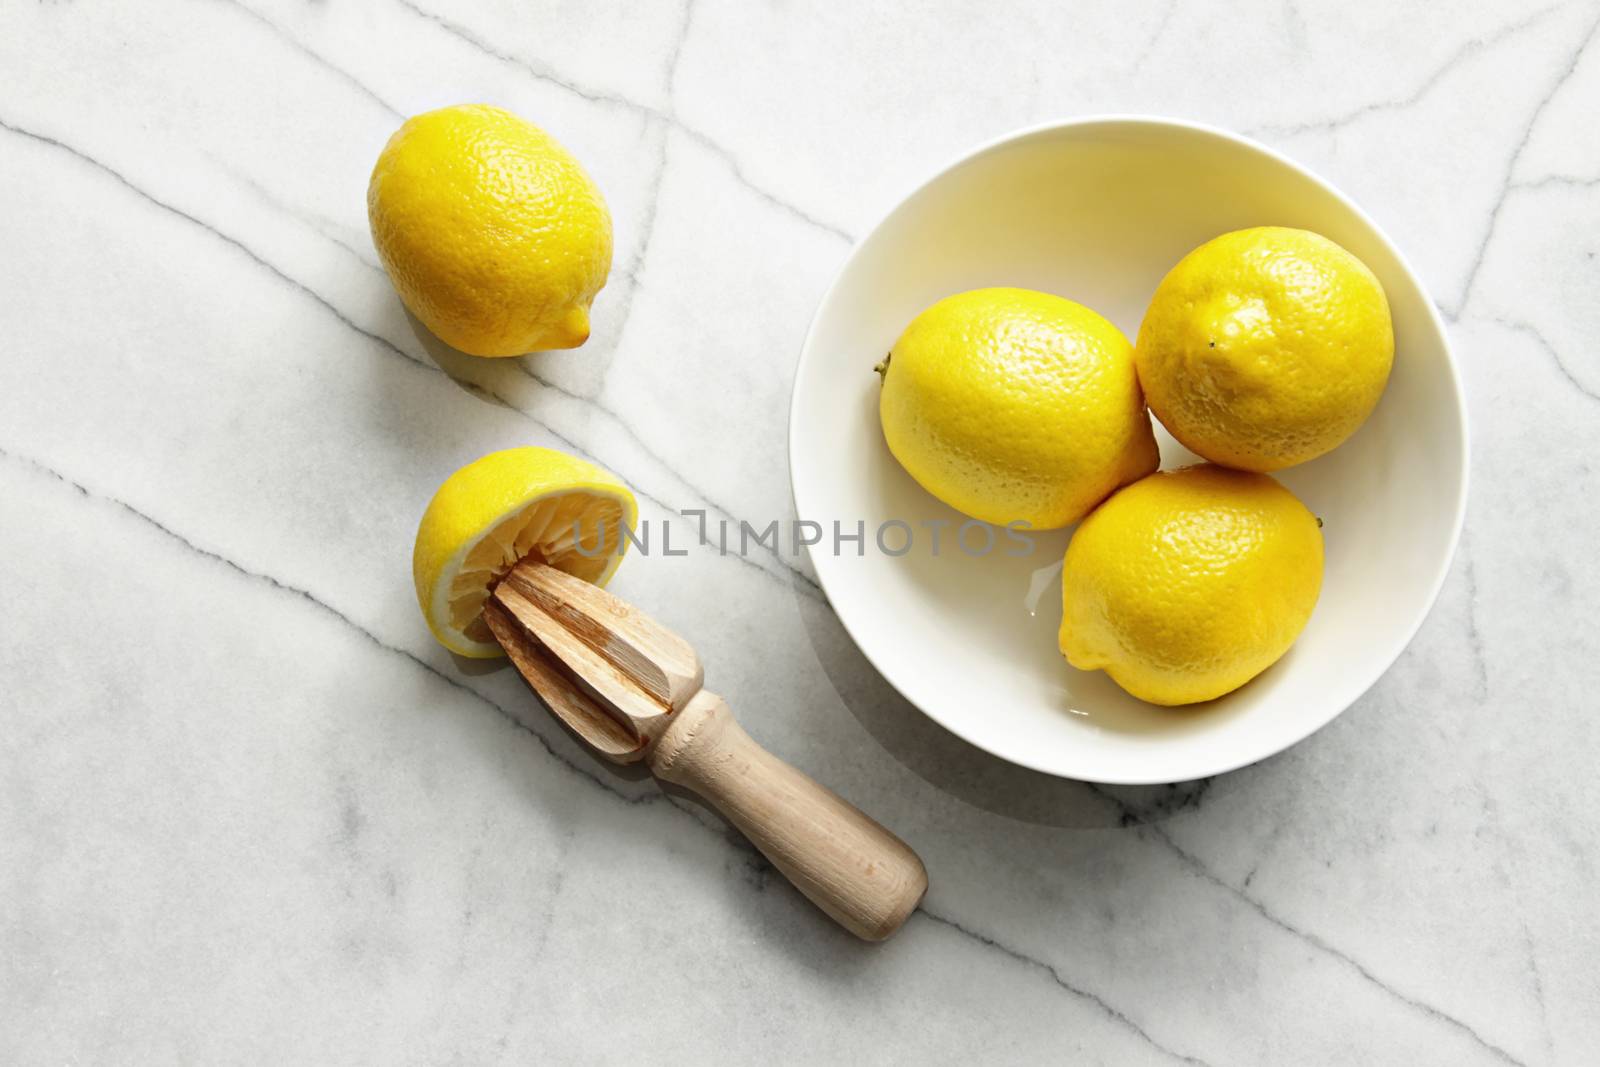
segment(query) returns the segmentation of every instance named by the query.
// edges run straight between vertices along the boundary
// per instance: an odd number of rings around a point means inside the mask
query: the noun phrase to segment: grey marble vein
[[[1137,826],[1174,855],[1196,875],[1239,900],[1273,926],[1348,966],[1363,979],[1390,996],[1427,1016],[1462,1032],[1483,1048],[1505,1062],[1527,1066],[1504,1049],[1487,1040],[1471,1025],[1401,991],[1386,983],[1360,962],[1314,933],[1294,925],[1276,913],[1257,897],[1219,877],[1201,859],[1182,847],[1162,828],[1135,813],[1103,787],[1089,786],[1092,790],[1105,796],[1123,810],[1130,826]],[[1245,883],[1255,874],[1252,870]]]
[[[829,222],[791,202],[780,197],[752,180],[736,155],[704,132],[676,118],[670,118],[669,125],[673,130],[722,161],[735,179],[767,203],[795,219],[848,244],[854,241],[852,234],[842,227]]]
[[[202,219],[150,193],[107,164],[61,140],[8,122],[0,116],[0,129],[61,151],[94,168],[143,200],[169,214],[200,228],[245,256],[253,263],[316,303],[347,329],[358,334],[392,354],[422,366],[428,366],[386,338],[360,326],[323,295],[287,273],[241,241]]]
[[[1238,898],[1270,924],[1345,964],[1363,979],[1400,1002],[1428,1017],[1463,1033],[1479,1046],[1504,1062],[1525,1067],[1525,1062],[1486,1038],[1472,1025],[1402,991],[1381,979],[1362,963],[1314,933],[1292,924],[1254,897],[1233,886],[1213,873],[1201,860],[1180,846],[1159,826],[1149,826],[1145,831],[1163,843],[1200,877]]]
[[[1155,1039],[1142,1027],[1124,1013],[1095,994],[1070,982],[1055,966],[1010,947],[997,940],[923,907],[918,912],[924,918],[995,950],[1047,976],[1054,984],[1073,996],[1089,1002],[1118,1024],[1127,1028],[1143,1042],[1158,1051],[1167,1059],[1200,1067],[1209,1067],[1206,1061],[1170,1048]]]
[[[496,47],[461,23],[424,8],[408,0],[393,0],[397,5],[414,15],[431,23],[480,52],[498,61],[518,67],[540,81],[549,83],[592,103],[614,106],[641,113],[654,113],[652,109],[622,95],[588,87],[558,75],[551,66],[534,62]]]
[[[1467,642],[1471,653],[1478,700],[1487,700],[1490,693],[1490,683],[1483,636],[1478,622],[1479,602],[1475,561],[1472,551],[1470,535],[1464,535],[1457,551],[1463,575],[1467,608]]]
[[[269,209],[291,218],[324,239],[340,248],[359,264],[378,277],[387,277],[366,234],[356,237],[334,220],[288,202],[277,196],[268,188],[221,160],[213,160],[217,167],[233,181],[252,192]]]
[[[372,102],[377,104],[390,118],[399,120],[405,117],[399,109],[354,75],[305,45],[302,41],[273,21],[240,0],[224,0],[228,5],[244,14],[256,23],[264,27],[295,51],[338,78]]]
[[[1572,77],[1600,29],[1600,14],[1598,12],[1579,41],[1535,105],[1524,125],[1522,135],[1508,156],[1497,192],[1492,202],[1482,236],[1475,249],[1459,293],[1449,306],[1449,314],[1456,318],[1462,315],[1469,302],[1507,199],[1512,192],[1518,165],[1544,113]]]
[[[1600,401],[1600,392],[1584,383],[1574,372],[1567,358],[1538,328],[1531,323],[1506,316],[1490,316],[1482,319],[1531,341],[1550,358],[1551,363],[1573,389],[1590,400]]]
[[[1422,101],[1435,91],[1442,82],[1459,68],[1479,55],[1543,21],[1559,9],[1553,6],[1543,8],[1485,36],[1471,38],[1457,48],[1414,89],[1401,97],[1366,103],[1353,110],[1328,118],[1283,125],[1268,125],[1255,128],[1251,133],[1271,136],[1292,137],[1307,133],[1331,133],[1376,114],[1404,111]]]
[[[1595,188],[1600,185],[1600,176],[1591,176],[1560,174],[1552,174],[1537,179],[1513,183],[1510,187],[1511,192],[1541,190],[1554,187],[1579,190]]]
[[[1154,27],[1137,54],[1130,68],[1131,72],[1136,74],[1141,71],[1165,36],[1174,16],[1180,7],[1179,0],[1170,0],[1164,6]]]
[[[1547,1058],[1555,1059],[1554,1039],[1547,1010],[1544,983],[1538,960],[1538,952],[1527,917],[1523,914],[1520,921],[1523,951],[1526,957],[1529,982],[1539,1017],[1542,1051]],[[1481,784],[1485,823],[1503,832],[1505,825],[1503,814],[1486,784]],[[1518,895],[1503,853],[1495,862],[1504,890],[1515,900]]]

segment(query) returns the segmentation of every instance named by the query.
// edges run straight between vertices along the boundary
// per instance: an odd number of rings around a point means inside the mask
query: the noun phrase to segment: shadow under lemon
[[[531,417],[536,414],[543,394],[552,387],[538,377],[525,361],[532,357],[542,357],[548,353],[534,352],[515,357],[491,358],[475,356],[461,351],[436,337],[409,309],[400,307],[411,330],[429,358],[460,387],[482,399],[508,407]],[[541,424],[541,429],[556,436]]]

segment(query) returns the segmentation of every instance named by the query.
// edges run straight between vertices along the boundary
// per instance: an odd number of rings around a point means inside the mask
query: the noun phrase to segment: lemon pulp
[[[418,603],[433,635],[449,650],[468,657],[487,658],[504,654],[481,618],[482,607],[494,586],[520,559],[531,558],[603,586],[622,560],[638,512],[631,492],[615,475],[581,459],[550,449],[530,447],[492,453],[458,470],[439,487],[420,521],[412,559]]]

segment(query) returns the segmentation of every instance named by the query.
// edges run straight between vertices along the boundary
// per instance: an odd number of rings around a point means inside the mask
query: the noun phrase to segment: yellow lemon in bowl
[[[1151,410],[1178,442],[1208,460],[1244,470],[1273,471],[1310,460],[1337,447],[1364,423],[1383,394],[1394,358],[1394,337],[1388,301],[1378,279],[1359,259],[1332,241],[1310,231],[1280,227],[1260,227],[1223,234],[1190,252],[1164,277],[1148,307],[1137,338],[1136,357],[1139,378]]]
[[[521,559],[530,557],[603,587],[620,563],[637,518],[636,502],[629,488],[612,473],[582,459],[548,448],[522,447],[492,453],[457,470],[437,490],[420,521],[414,545],[413,574],[419,605],[432,634],[450,651],[470,658],[493,658],[504,654],[480,614],[493,585]]]
[[[409,118],[384,147],[371,175],[368,192],[369,219],[375,246],[404,305],[442,341],[470,355],[498,357],[579,346],[589,337],[589,306],[607,280],[612,258],[612,223],[602,194],[578,162],[543,129],[507,111],[485,105],[459,105]]]
[[[1214,699],[1243,685],[1282,657],[1305,627],[1319,596],[1323,570],[1323,541],[1319,522],[1291,492],[1267,475],[1203,464],[1155,473],[1118,491],[1077,528],[1065,554],[1060,649],[1072,665],[1083,670],[1102,669],[1131,695],[1158,705],[1178,705]]]
[[[878,368],[883,377],[878,412],[888,449],[911,476],[937,498],[969,516],[998,525],[1021,522],[1039,530],[1074,523],[1120,485],[1154,470],[1159,460],[1153,430],[1140,393],[1130,344],[1114,325],[1090,309],[1057,295],[1016,288],[989,288],[960,293],[937,302],[915,317]]]

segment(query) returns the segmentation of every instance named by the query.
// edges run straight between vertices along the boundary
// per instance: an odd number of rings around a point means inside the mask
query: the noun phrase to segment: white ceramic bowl
[[[840,620],[871,662],[912,704],[967,741],[1016,764],[1075,779],[1128,784],[1187,780],[1224,772],[1275,754],[1326,724],[1376,682],[1414,635],[1440,588],[1463,522],[1468,444],[1462,393],[1442,323],[1413,271],[1373,221],[1326,183],[1275,152],[1224,131],[1172,120],[1107,116],[1026,129],[978,149],[935,175],[903,200],[856,247],[818,309],[799,360],[791,410],[790,459],[797,512],[830,532],[811,553],[817,574]],[[1031,557],[1005,555],[1006,540],[981,558],[953,548],[951,539],[964,518],[917,486],[886,450],[877,416],[878,381],[872,370],[916,313],[945,295],[982,286],[1021,286],[1065,295],[1104,314],[1133,339],[1155,285],[1187,251],[1219,233],[1265,223],[1322,232],[1360,257],[1380,277],[1392,306],[1398,354],[1386,393],[1369,422],[1339,450],[1277,476],[1325,521],[1326,567],[1322,595],[1307,629],[1282,661],[1233,694],[1207,704],[1172,710],[1135,701],[1100,672],[1076,672],[1056,651],[1061,616],[1059,563],[1071,530],[1034,535]],[[875,547],[873,532],[896,518],[912,526],[912,551],[893,557]],[[832,551],[832,522],[851,532],[863,520],[868,534],[864,554]],[[1157,426],[1165,467],[1194,460]],[[939,553],[932,552],[930,519],[950,522]],[[899,551],[906,532],[890,527],[885,543]],[[967,536],[974,551],[984,542],[975,528]]]

